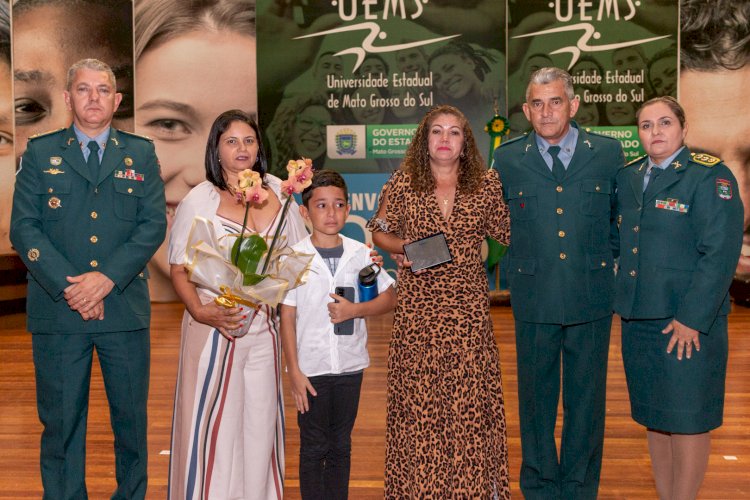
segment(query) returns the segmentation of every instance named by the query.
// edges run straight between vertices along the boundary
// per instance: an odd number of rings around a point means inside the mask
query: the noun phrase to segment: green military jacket
[[[90,173],[72,127],[30,139],[22,159],[16,181],[11,222],[11,241],[28,269],[27,315],[29,331],[36,333],[68,333],[122,331],[149,328],[150,304],[147,285],[146,264],[164,239],[166,228],[164,189],[154,148],[150,140],[112,128],[98,172]],[[65,288],[71,284],[65,278],[99,270],[116,284],[104,301],[104,320],[83,320],[79,313],[70,309],[63,296]]]
[[[617,208],[619,232],[620,263],[616,286],[615,311],[626,319],[647,319],[674,318],[686,325],[701,332],[708,332],[717,315],[729,313],[729,289],[741,250],[743,231],[743,207],[735,178],[729,169],[715,157],[703,154],[694,155],[685,147],[671,164],[650,182],[644,194],[643,183],[648,164],[647,156],[632,162],[618,174]]]
[[[616,174],[624,165],[624,156],[619,142],[612,138],[590,133],[580,128],[575,150],[563,181],[558,183],[540,153],[534,132],[503,145],[495,151],[493,166],[499,171],[511,217],[511,236],[507,259],[508,280],[515,319],[526,322],[570,325],[592,321],[610,315],[614,290],[613,253],[610,241],[611,233],[616,231],[614,214]]]

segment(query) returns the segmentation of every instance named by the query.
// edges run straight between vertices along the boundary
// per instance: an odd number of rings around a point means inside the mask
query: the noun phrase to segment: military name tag
[[[682,203],[675,199],[659,200],[657,199],[654,206],[658,209],[663,209],[677,212],[682,213],[688,213],[689,205]]]
[[[731,183],[729,180],[716,178],[716,191],[720,199],[728,200],[732,199],[733,195]]]

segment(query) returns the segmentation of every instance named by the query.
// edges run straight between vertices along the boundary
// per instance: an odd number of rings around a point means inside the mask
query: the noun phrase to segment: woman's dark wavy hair
[[[680,5],[681,35],[681,65],[683,69],[702,71],[731,70],[739,69],[750,62],[750,3],[746,0],[681,0]]]
[[[252,168],[255,171],[259,172],[265,185],[266,180],[265,177],[267,170],[267,158],[264,149],[259,127],[252,116],[240,110],[235,109],[224,112],[217,117],[213,123],[207,141],[205,161],[206,179],[217,187],[222,190],[227,190],[228,186],[224,177],[223,169],[219,161],[219,144],[221,136],[230,126],[234,122],[241,122],[250,126],[255,131],[258,147],[257,159]]]
[[[472,193],[478,189],[486,172],[487,168],[477,146],[472,130],[464,114],[458,109],[449,105],[442,105],[433,108],[427,113],[420,123],[407,150],[401,169],[410,176],[411,188],[418,192],[428,193],[436,189],[435,180],[431,170],[428,144],[430,128],[437,116],[445,114],[452,115],[459,119],[464,133],[464,145],[463,150],[459,158],[458,191],[463,194]]]

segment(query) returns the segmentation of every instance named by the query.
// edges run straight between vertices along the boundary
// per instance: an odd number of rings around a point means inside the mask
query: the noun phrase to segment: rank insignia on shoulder
[[[691,160],[699,164],[706,166],[711,167],[717,164],[722,160],[714,156],[704,153],[691,153]]]
[[[32,140],[41,137],[55,133],[66,129],[63,127],[55,129],[46,131],[32,135],[28,137],[28,140]]]
[[[42,172],[45,173],[52,175],[56,175],[65,173],[65,171],[60,170],[56,168],[49,168],[51,169],[45,170]]]
[[[647,158],[647,155],[643,155],[641,156],[636,158],[625,164],[625,167],[628,167],[639,164],[639,162],[640,162]]]
[[[27,253],[27,257],[30,261],[34,262],[38,261],[40,254],[39,250],[35,248],[30,248]]]
[[[733,198],[732,186],[729,180],[717,178],[716,181],[716,190],[718,197],[725,200],[729,200]]]
[[[134,133],[134,132],[123,130],[117,129],[118,133],[146,140],[153,143],[153,139],[147,136]]]

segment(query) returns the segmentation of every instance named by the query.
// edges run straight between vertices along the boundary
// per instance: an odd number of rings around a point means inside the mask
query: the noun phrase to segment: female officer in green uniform
[[[730,311],[729,288],[742,243],[743,209],[734,175],[719,159],[709,155],[691,153],[683,144],[687,129],[683,108],[673,97],[657,97],[646,102],[636,114],[640,139],[647,155],[631,163],[617,175],[617,204],[620,262],[616,285],[615,311],[622,317],[622,352],[634,421],[647,427],[649,448],[658,496],[663,499],[695,498],[702,482],[708,462],[710,443],[709,431],[722,424],[727,352],[727,315]]]

